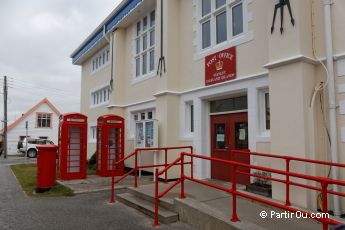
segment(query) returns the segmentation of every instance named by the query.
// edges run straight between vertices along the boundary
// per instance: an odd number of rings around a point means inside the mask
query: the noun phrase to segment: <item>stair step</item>
[[[155,199],[153,194],[148,194],[132,187],[128,187],[130,188],[127,188],[127,192],[133,194],[133,195],[142,199],[149,202],[154,203]],[[162,207],[171,211],[176,211],[176,208],[174,204],[174,200],[170,199],[165,199],[164,197],[162,198],[161,198],[159,203],[160,205],[160,207]]]
[[[117,198],[119,201],[142,212],[147,215],[154,217],[154,203],[148,201],[129,193],[118,194]],[[159,221],[165,224],[173,223],[174,222],[178,221],[178,214],[174,212],[168,210],[162,207],[159,207]]]

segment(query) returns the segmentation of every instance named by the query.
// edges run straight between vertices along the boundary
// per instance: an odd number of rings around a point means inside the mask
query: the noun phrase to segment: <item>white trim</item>
[[[126,133],[127,140],[134,140],[135,136],[134,138],[134,119],[132,115],[137,112],[152,110],[153,112],[153,117],[156,118],[156,105],[155,101],[149,101],[145,102],[142,102],[142,103],[129,106],[128,107],[126,117]]]
[[[224,112],[210,113],[208,114],[211,116],[224,115],[228,114],[232,114],[239,113],[248,112],[248,110],[246,109],[244,110],[237,110]]]
[[[313,58],[305,56],[301,54],[299,55],[294,56],[268,63],[269,64],[264,65],[264,68],[269,69],[271,69],[295,63],[300,62],[304,62],[315,65],[320,64],[319,61]]]
[[[155,97],[154,99],[150,99],[148,100],[142,101],[135,103],[133,103],[125,105],[110,105],[106,107],[110,109],[113,108],[125,108],[130,107],[137,106],[148,103],[154,102],[156,101]]]
[[[228,19],[227,31],[227,40],[221,43],[217,44],[215,42],[215,38],[216,34],[214,29],[216,25],[215,24],[215,14],[218,14],[223,11],[215,8],[211,2],[212,8],[211,13],[207,16],[201,16],[201,0],[194,0],[193,3],[194,10],[193,15],[194,24],[193,27],[193,31],[195,35],[193,42],[193,44],[196,49],[196,51],[193,56],[193,60],[196,61],[201,59],[210,54],[232,47],[240,45],[253,40],[254,39],[254,35],[253,31],[249,31],[249,22],[253,20],[252,14],[248,9],[248,5],[253,2],[250,0],[232,0],[226,3],[225,7],[227,14],[227,18],[229,19],[232,11],[232,7],[242,3],[243,13],[243,31],[241,34],[234,36],[232,34],[232,20],[229,20]],[[210,20],[211,24],[211,47],[204,49],[201,48],[202,40],[202,35],[201,22],[206,20]],[[208,17],[210,19],[204,19]]]
[[[267,88],[269,84],[268,74],[261,74],[254,77],[241,78],[241,80],[230,81],[224,84],[218,84],[211,87],[204,87],[181,94],[180,102],[180,106],[189,101],[193,101],[194,107],[194,135],[192,139],[195,152],[204,154],[206,156],[210,156],[210,108],[209,101],[217,99],[221,97],[223,98],[226,96],[230,97],[239,93],[247,93],[248,103],[248,119],[249,141],[249,147],[252,151],[256,151],[258,123],[258,111],[257,106],[258,96],[257,89],[263,88]],[[211,168],[210,163],[203,160],[195,160],[195,176],[201,179],[210,178],[211,174]],[[185,123],[183,113],[183,109],[181,109],[180,118],[181,116],[180,127]],[[179,137],[182,139],[186,139],[181,132]],[[251,163],[255,163],[255,158],[251,158]]]

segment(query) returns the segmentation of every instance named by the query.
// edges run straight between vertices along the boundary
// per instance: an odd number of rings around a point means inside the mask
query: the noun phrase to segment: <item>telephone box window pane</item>
[[[215,148],[218,149],[225,149],[226,145],[225,142],[226,138],[225,137],[225,124],[216,124],[215,127]]]
[[[216,8],[218,8],[224,5],[225,5],[226,1],[227,0],[216,0]]]
[[[206,48],[210,46],[211,44],[211,36],[210,25],[210,21],[208,21],[202,24],[202,48]]]
[[[266,130],[270,130],[270,112],[269,97],[269,93],[265,93],[265,116],[266,126]]]
[[[216,26],[217,34],[216,32],[217,38],[217,44],[218,44],[227,40],[227,27],[226,12],[224,12],[220,14],[216,17]]]
[[[247,103],[247,96],[243,96],[241,97],[231,98],[214,101],[211,102],[211,113],[216,113],[232,111],[245,110],[248,108]]]
[[[232,18],[233,36],[235,36],[242,33],[243,31],[243,14],[242,3],[241,3],[232,8]]]
[[[211,11],[211,0],[202,0],[202,16],[209,14]]]

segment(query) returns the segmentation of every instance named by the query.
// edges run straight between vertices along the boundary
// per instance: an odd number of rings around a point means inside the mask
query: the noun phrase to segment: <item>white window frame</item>
[[[132,85],[156,76],[157,52],[157,30],[156,26],[157,22],[157,13],[155,8],[151,10],[147,14],[135,23],[133,25],[133,31],[132,54],[133,66],[132,81]],[[143,66],[142,57],[146,52],[147,57],[147,61],[146,66],[147,70],[146,74],[142,74]],[[150,70],[150,52],[154,50],[154,57],[153,70]],[[136,61],[139,56],[140,62],[139,74],[137,77],[136,70]],[[147,48],[144,50],[142,50],[143,46],[143,36],[147,35]],[[155,22],[153,26],[150,25],[151,19],[151,13],[154,12],[155,16]],[[147,20],[147,29],[143,32],[143,21],[146,16]],[[151,35],[151,31],[155,31],[154,34],[154,43],[152,46],[150,45]],[[137,48],[136,44],[139,38],[140,51],[141,52],[137,53]],[[137,25],[140,21],[140,32],[137,36]]]
[[[258,116],[259,114],[258,121],[258,141],[263,142],[269,142],[270,140],[271,135],[270,133],[270,129],[266,129],[266,107],[265,96],[268,92],[269,95],[269,89],[267,88],[263,89],[259,89],[258,94]]]
[[[196,38],[194,42],[197,51],[194,55],[194,60],[199,60],[203,58],[208,55],[218,52],[227,48],[233,47],[253,40],[253,32],[248,30],[249,23],[252,19],[252,14],[248,10],[248,5],[252,2],[249,0],[226,0],[225,6],[220,7],[217,9],[215,9],[215,0],[212,0],[211,5],[211,11],[208,15],[202,16],[202,0],[194,0],[195,9],[196,9],[195,16],[196,14],[195,21],[196,25],[194,26],[196,34]],[[223,12],[224,12],[225,8],[227,13],[227,40],[221,43],[216,44],[216,16]],[[243,33],[233,36],[232,35],[232,8],[236,6],[242,2],[243,18]],[[207,17],[211,19],[211,43],[210,47],[202,49],[202,23],[207,21]]]
[[[90,68],[91,76],[105,67],[109,65],[110,61],[110,46],[107,46],[98,52],[94,55],[93,56],[90,63]]]
[[[91,143],[96,143],[97,141],[97,124],[96,122],[92,122],[90,123],[89,124],[89,129],[88,142]],[[95,133],[94,139],[93,136],[93,128],[95,132],[94,135]]]
[[[109,105],[111,92],[110,87],[108,83],[107,83],[95,88],[91,89],[90,92],[90,109]],[[106,92],[106,100],[104,100],[104,89]]]
[[[148,109],[131,111],[130,113],[130,117],[129,132],[128,139],[135,140],[135,133],[136,123],[142,121],[142,122],[154,120],[156,119],[156,112],[154,108],[150,108]],[[140,117],[141,113],[145,113],[145,119],[144,119],[140,119]],[[151,119],[146,119],[147,118],[148,118],[148,113],[151,112],[152,112],[152,117]],[[138,120],[135,120],[135,116],[137,115],[138,116]]]

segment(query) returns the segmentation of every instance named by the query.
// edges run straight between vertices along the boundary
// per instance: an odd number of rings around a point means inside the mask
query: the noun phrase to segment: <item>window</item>
[[[103,67],[107,64],[109,63],[109,58],[110,52],[109,47],[106,47],[106,48],[102,50],[98,53],[95,56],[92,60],[92,72],[94,72]]]
[[[194,108],[193,101],[189,102],[186,102],[185,107],[185,135],[188,136],[194,133]]]
[[[201,31],[201,49],[213,48],[212,47],[225,42],[244,32],[243,17],[243,5],[242,1],[238,1],[232,0],[233,1],[219,0],[199,0],[201,3],[200,18],[199,22]]]
[[[93,106],[107,104],[109,102],[110,94],[110,86],[106,86],[91,93],[91,105]]]
[[[89,142],[96,142],[96,134],[97,128],[94,124],[94,126],[90,126],[89,137]]]
[[[269,97],[270,97],[268,89],[261,89],[263,90],[259,90],[258,99],[259,104],[258,102],[259,109],[258,107],[259,119],[259,136],[264,137],[269,137],[270,135],[270,101]]]
[[[157,127],[156,120],[154,120],[154,112],[153,110],[149,110],[147,111],[143,111],[132,113],[133,117],[133,122],[135,125],[135,146],[138,147],[155,147],[157,141],[155,137],[155,132],[158,132]]]
[[[51,126],[51,114],[49,113],[37,113],[37,128],[50,128]]]
[[[153,11],[148,15],[146,16],[136,24],[135,31],[135,58],[134,56],[135,64],[135,78],[141,77],[153,72],[155,65],[155,45],[156,41],[155,36],[155,11]]]
[[[238,97],[225,99],[214,101],[211,102],[211,113],[217,113],[234,111],[247,110],[247,96],[240,96],[242,97]]]

